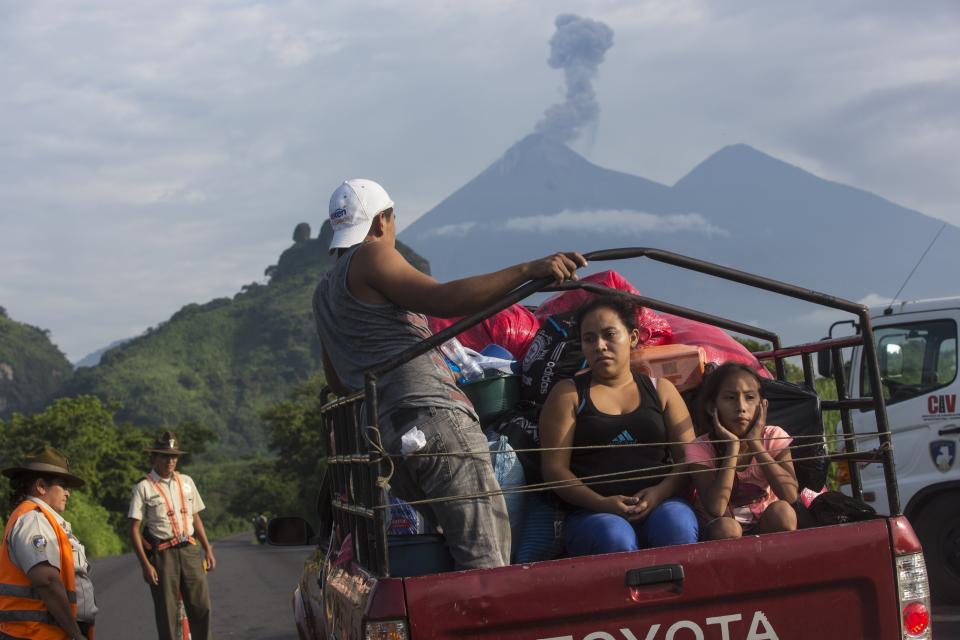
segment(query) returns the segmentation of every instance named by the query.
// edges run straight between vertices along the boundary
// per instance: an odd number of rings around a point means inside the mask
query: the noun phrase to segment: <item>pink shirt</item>
[[[765,508],[778,499],[770,487],[762,468],[753,461],[747,468],[736,472],[737,482],[725,515],[733,517],[744,527],[756,526]],[[710,434],[704,434],[685,446],[686,463],[699,465],[712,469],[716,467],[715,459],[720,456],[710,441]],[[763,430],[761,443],[774,459],[791,444],[792,439],[782,427],[768,425]],[[701,522],[705,523],[715,519],[704,509],[697,495],[695,502],[695,509]]]

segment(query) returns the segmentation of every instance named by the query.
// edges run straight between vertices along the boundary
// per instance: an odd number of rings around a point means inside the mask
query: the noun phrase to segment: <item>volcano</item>
[[[703,161],[673,186],[597,166],[563,144],[534,134],[513,145],[495,162],[404,230],[399,238],[430,260],[434,276],[446,280],[487,272],[562,250],[589,251],[615,247],[644,246],[669,250],[854,300],[873,294],[892,297],[943,223],[865,191],[826,180],[744,144],[724,147]],[[809,306],[769,294],[753,295],[744,287],[640,259],[628,262],[593,263],[589,271],[615,267],[645,294],[743,321],[781,329],[792,339],[816,339],[826,326],[812,327],[811,320],[824,320]],[[949,225],[912,278],[902,297],[919,298],[957,293],[951,277],[960,267],[960,229]]]

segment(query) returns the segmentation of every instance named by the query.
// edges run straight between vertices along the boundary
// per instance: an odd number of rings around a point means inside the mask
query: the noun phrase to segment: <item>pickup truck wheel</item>
[[[915,519],[915,530],[923,546],[932,599],[937,604],[960,604],[960,497],[955,493],[941,493],[925,505]]]

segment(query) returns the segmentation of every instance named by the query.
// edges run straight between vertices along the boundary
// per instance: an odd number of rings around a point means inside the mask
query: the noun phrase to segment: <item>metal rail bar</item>
[[[851,408],[864,408],[860,406],[846,406],[850,404],[859,404],[863,400],[849,400],[848,395],[846,374],[842,361],[842,352],[840,348],[833,348],[831,352],[834,375],[838,398],[836,402],[840,411],[841,423],[844,435],[844,449],[849,455],[856,452],[855,434],[852,425],[850,414]],[[862,480],[859,467],[855,464],[848,464],[848,471],[853,495],[859,499],[863,500],[863,491]],[[872,406],[873,402],[871,398],[868,406]]]
[[[493,304],[482,310],[467,316],[419,343],[410,347],[381,365],[365,372],[367,379],[379,377],[384,373],[394,369],[420,355],[427,352],[500,311],[547,287],[554,280],[550,278],[542,278],[527,283],[510,292],[498,302]]]
[[[754,353],[754,356],[761,360],[769,359],[777,357],[788,357],[822,351],[828,349],[858,346],[863,342],[861,336],[849,336],[845,337],[825,340],[780,348],[772,350]]]
[[[860,327],[863,337],[864,362],[866,366],[873,392],[874,402],[874,412],[879,441],[885,452],[883,463],[889,510],[891,515],[899,515],[901,511],[898,487],[896,481],[895,463],[892,440],[889,434],[889,424],[882,392],[881,377],[874,339],[872,326],[868,310],[865,307],[859,315]]]
[[[809,353],[805,353],[801,355],[804,380],[805,384],[811,389],[814,389],[814,378],[811,354]]]
[[[846,398],[835,400],[822,400],[821,405],[822,409],[827,410],[858,409],[872,409],[874,406],[874,399],[870,397],[868,398],[853,398],[855,399]]]
[[[659,249],[643,247],[594,251],[583,255],[590,261],[621,260],[631,258],[642,257],[743,284],[859,315],[861,311],[866,312],[866,306],[837,297],[772,279]]]
[[[880,389],[880,378],[868,309],[863,305],[827,294],[659,249],[638,247],[597,251],[584,254],[589,261],[605,261],[644,257],[656,261],[854,314],[859,318],[862,331],[865,360],[873,388]],[[365,372],[366,425],[379,428],[377,401],[377,377],[437,347],[444,342],[498,312],[551,285],[552,279],[545,278],[526,283],[507,294],[498,302],[482,310],[467,316],[378,366]],[[891,514],[900,514],[899,497],[896,488],[891,440],[887,434],[888,424],[882,395],[875,395],[874,402]],[[386,519],[382,514],[366,536],[376,550],[376,566],[365,563],[378,576],[389,576],[389,563],[386,539]],[[378,513],[386,513],[382,507],[386,502],[385,490],[377,482],[379,475],[378,465],[370,465],[367,478],[369,483],[367,495]],[[704,318],[708,315],[652,299],[646,299],[646,306],[670,312],[683,317]],[[772,353],[779,379],[785,379],[783,359],[786,355],[776,338]],[[759,331],[753,327],[743,331],[748,326],[714,316],[720,326],[749,335],[755,335]],[[356,449],[357,453],[372,453],[368,435],[364,433],[360,439],[364,446],[364,450]],[[813,378],[809,362],[805,359],[805,378]],[[587,289],[585,283],[569,283]],[[813,351],[827,348],[822,343]],[[764,333],[773,337],[777,334]]]
[[[641,306],[693,320],[699,321],[732,331],[771,342],[775,349],[779,348],[780,338],[776,333],[750,325],[666,302],[646,296],[633,294],[594,283],[575,281],[547,287],[542,291],[549,292],[567,291],[581,289],[598,294],[615,294],[627,297]]]

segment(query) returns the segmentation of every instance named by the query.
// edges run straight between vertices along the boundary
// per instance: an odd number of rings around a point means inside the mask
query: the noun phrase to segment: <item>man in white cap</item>
[[[575,271],[587,261],[578,253],[561,253],[487,274],[442,284],[411,266],[396,248],[396,221],[393,202],[380,184],[364,178],[345,181],[331,196],[328,215],[334,232],[329,249],[338,251],[338,261],[323,278],[315,291],[313,302],[327,380],[333,390],[343,395],[364,388],[363,371],[378,365],[431,335],[425,315],[447,317],[470,314],[490,305],[528,280],[551,277],[558,282],[576,278]],[[417,426],[427,439],[419,454],[447,454],[397,458],[390,487],[396,495],[410,501],[499,491],[488,455],[476,455],[489,449],[472,405],[455,384],[441,354],[435,349],[381,376],[378,381],[378,409],[383,444],[389,453],[399,453],[401,435]],[[510,561],[510,526],[502,494],[486,497],[430,503],[435,522],[440,525],[458,569],[502,566]]]

